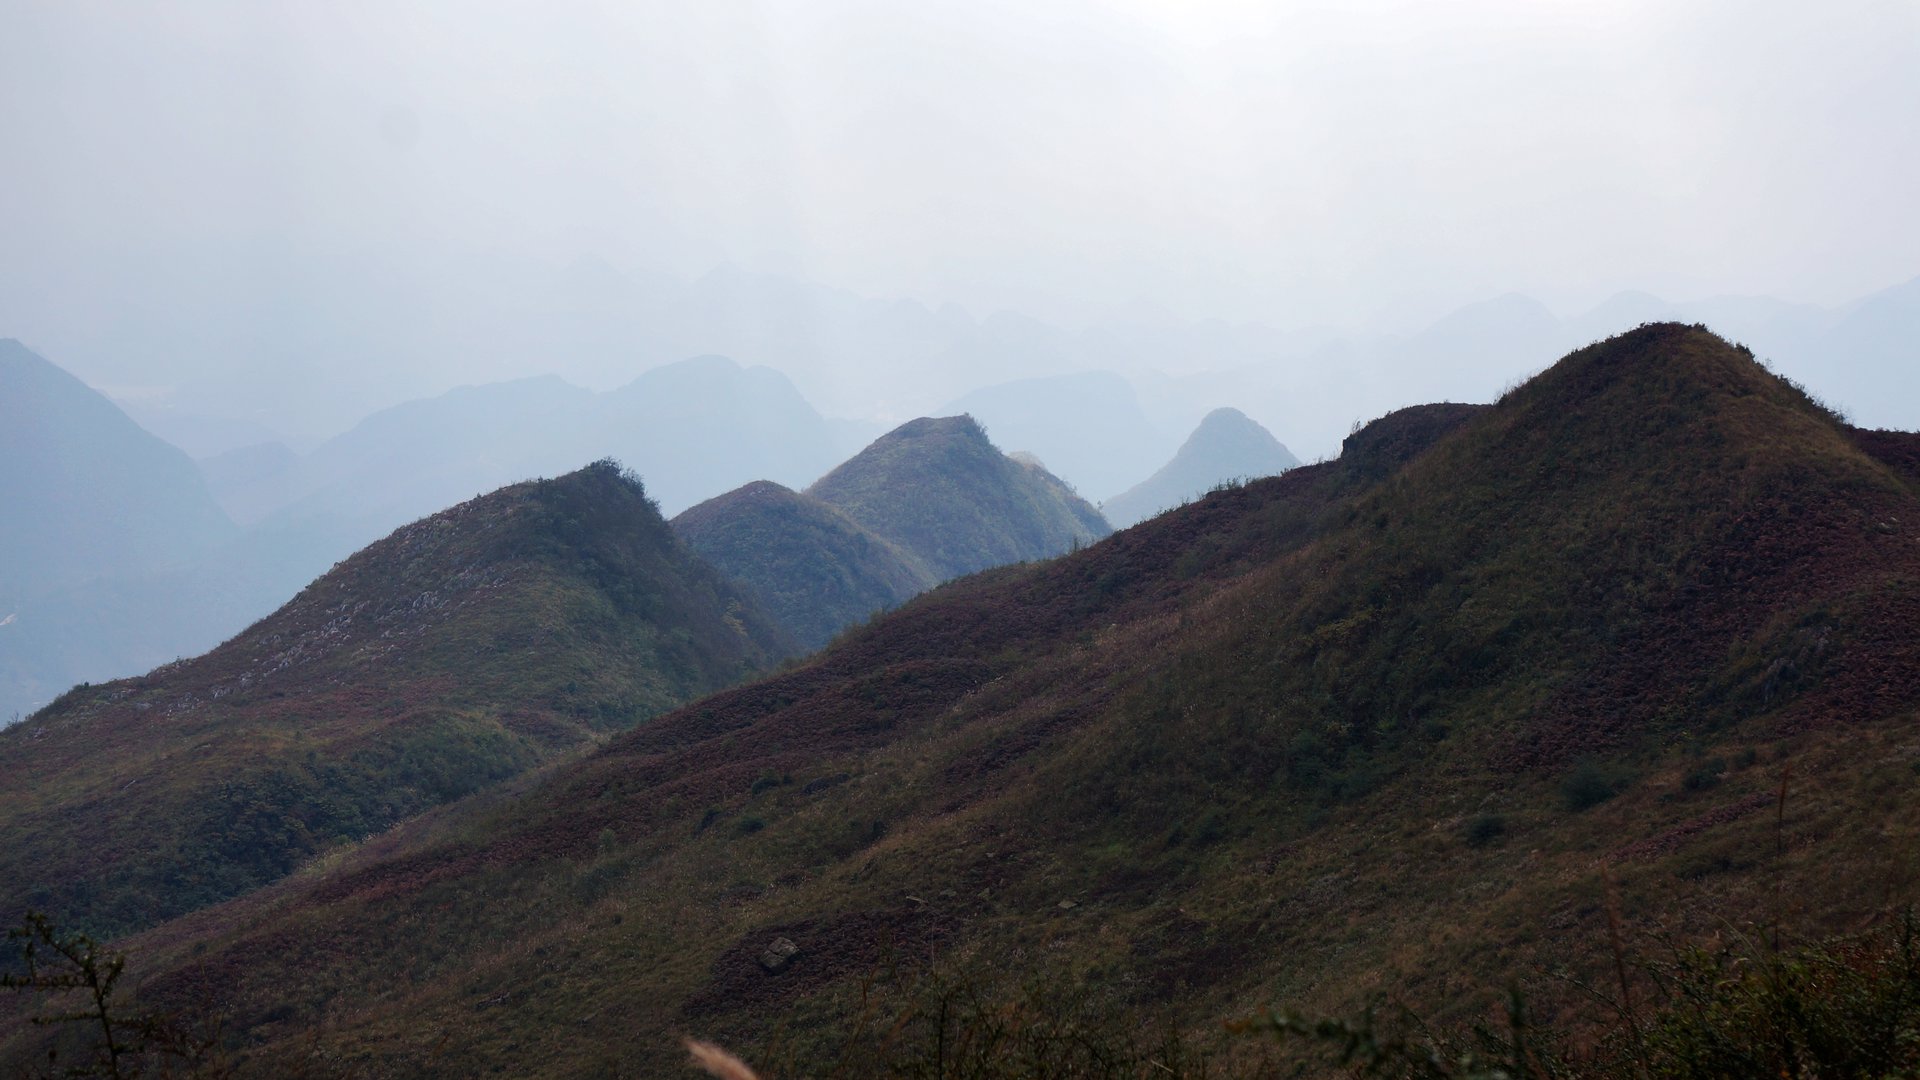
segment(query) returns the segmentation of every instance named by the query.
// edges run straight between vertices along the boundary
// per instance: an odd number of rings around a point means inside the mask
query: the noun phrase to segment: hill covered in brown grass
[[[1527,992],[1538,1022],[1596,1034],[1618,1019],[1581,991],[1609,970],[1610,908],[1631,941],[1654,929],[1690,941],[1764,918],[1807,936],[1870,925],[1915,896],[1920,756],[1920,495],[1895,437],[1863,438],[1737,348],[1698,328],[1657,324],[1578,351],[1493,405],[1403,409],[1354,434],[1338,460],[1222,491],[1060,559],[976,574],[915,599],[789,672],[704,699],[620,736],[588,757],[424,817],[279,885],[130,940],[145,1001],[221,1010],[244,1072],[346,1074],[661,1075],[680,1065],[679,1035],[709,1036],[785,1075],[878,1075],[931,1060],[905,986],[961,985],[993,1002],[1048,986],[1058,1016],[1102,1017],[1133,1031],[1171,1026],[1214,1052],[1212,1075],[1252,1073],[1263,1048],[1222,1036],[1219,1021],[1276,1005],[1339,1013],[1383,991],[1445,1023],[1484,1019],[1510,983]]]

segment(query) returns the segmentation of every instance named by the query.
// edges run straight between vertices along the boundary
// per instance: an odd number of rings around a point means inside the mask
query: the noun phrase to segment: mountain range
[[[709,355],[655,367],[615,390],[594,394],[552,375],[462,388],[381,411],[302,456],[268,446],[251,452],[252,468],[221,468],[216,494],[242,522],[331,520],[352,521],[381,532],[462,499],[530,476],[555,474],[583,461],[612,456],[642,473],[653,496],[670,515],[710,495],[761,478],[792,485],[810,482],[839,460],[835,434],[785,377],[765,367],[743,367],[728,358]]]
[[[517,484],[408,525],[335,567],[278,610],[211,652],[131,679],[78,687],[0,735],[0,773],[9,783],[0,807],[0,880],[8,881],[4,917],[17,918],[25,907],[59,910],[97,930],[128,931],[268,884],[315,854],[374,835],[435,805],[453,800],[759,671],[790,654],[795,646],[752,601],[678,543],[637,480],[604,462],[558,478]]]
[[[6,430],[10,452],[0,470],[0,493],[22,510],[0,525],[10,578],[0,578],[0,665],[0,722],[31,711],[74,683],[126,675],[211,648],[286,601],[319,573],[397,527],[507,483],[566,472],[586,461],[615,456],[643,474],[650,494],[672,511],[758,477],[804,485],[839,461],[839,435],[777,373],[710,356],[662,366],[613,391],[596,394],[548,377],[457,390],[383,411],[304,455],[274,442],[227,451],[194,467],[181,452],[143,431],[106,398],[13,342],[4,347],[5,406],[20,415]]]
[[[586,258],[564,265],[490,256],[395,277],[367,266],[335,265],[329,289],[289,288],[286,309],[256,333],[232,338],[207,328],[260,323],[260,313],[232,305],[251,293],[243,288],[158,298],[136,309],[69,305],[62,316],[20,294],[6,313],[11,328],[96,386],[109,386],[136,417],[198,458],[266,439],[268,429],[302,451],[393,402],[429,397],[461,382],[493,383],[544,370],[592,388],[622,386],[637,369],[711,352],[782,371],[826,416],[874,419],[879,427],[839,447],[842,456],[907,416],[942,413],[984,386],[1044,376],[1116,373],[1130,382],[1158,439],[1140,470],[1105,489],[1054,455],[1003,436],[1002,419],[983,407],[972,411],[1009,450],[1031,449],[1090,498],[1108,498],[1163,461],[1209,409],[1230,403],[1278,434],[1306,460],[1333,454],[1351,423],[1409,400],[1483,400],[1541,368],[1547,358],[1648,320],[1707,322],[1869,427],[1920,427],[1909,373],[1920,308],[1920,281],[1905,282],[1846,303],[1822,306],[1753,295],[1672,300],[1626,291],[1587,307],[1554,310],[1523,294],[1494,295],[1418,325],[1278,328],[1251,322],[1182,318],[1138,304],[1079,325],[852,292],[726,266],[691,279]],[[746,477],[696,494],[694,502],[752,478]]]
[[[694,549],[756,593],[790,633],[809,650],[822,646],[846,627],[894,606],[945,580],[1006,563],[1045,559],[1101,538],[1111,531],[1102,515],[1039,465],[1003,455],[969,416],[917,419],[878,439],[801,494],[762,480],[688,509],[672,521],[675,529]]]
[[[0,736],[0,771],[21,787],[1,804],[0,876],[21,886],[14,905],[69,911],[92,926],[127,931],[269,883],[316,853],[375,833],[822,644],[846,626],[954,576],[1010,561],[1045,558],[1106,535],[1100,515],[1043,472],[1003,457],[969,418],[915,421],[880,439],[801,496],[765,480],[686,512],[669,527],[638,479],[608,459],[556,479],[518,483],[408,525],[332,568],[279,610],[203,656],[166,665],[138,678],[78,687]]]
[[[690,1031],[792,1074],[899,1075],[964,1052],[943,1017],[980,1001],[982,1017],[1071,1016],[1085,1038],[1105,1019],[1134,1032],[1170,1026],[1213,1055],[1209,1075],[1255,1074],[1267,1054],[1219,1023],[1272,1007],[1359,1008],[1382,992],[1444,1025],[1480,1022],[1513,984],[1538,1022],[1611,1030],[1589,995],[1647,930],[1684,942],[1762,921],[1807,937],[1870,924],[1915,892],[1912,722],[1920,702],[1920,436],[1853,428],[1742,349],[1697,327],[1660,323],[1576,351],[1489,404],[1402,408],[1351,433],[1338,458],[1221,490],[1061,557],[965,576],[858,627],[798,666],[648,720],[580,756],[341,850],[277,885],[126,939],[143,1001],[219,1013],[243,1073],[660,1074],[680,1066]],[[855,472],[820,484],[861,527],[912,536],[925,517],[878,514]],[[72,712],[72,746],[110,757],[116,729]],[[971,438],[968,422],[924,421],[895,440]],[[16,1024],[4,1048],[11,1061],[42,1054],[42,1034]]]

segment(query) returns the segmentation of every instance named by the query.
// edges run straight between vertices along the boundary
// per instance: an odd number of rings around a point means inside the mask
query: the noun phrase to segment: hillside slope
[[[275,613],[203,657],[162,667],[143,677],[76,689],[0,737],[0,905],[9,919],[25,908],[49,909],[97,931],[133,929],[259,887],[331,845],[357,839],[749,675],[793,647],[750,602],[678,543],[637,484],[606,461],[557,479],[518,484],[409,525],[340,564]]]
[[[1766,917],[1811,934],[1873,921],[1920,890],[1912,733],[1920,710],[1920,493],[1796,390],[1705,330],[1662,324],[1576,352],[1491,407],[1429,406],[1393,413],[1348,438],[1341,459],[1221,491],[1064,558],[971,576],[909,602],[788,673],[691,704],[548,774],[377,838],[318,872],[136,938],[142,993],[157,1004],[218,1003],[257,1075],[299,1066],[361,1073],[656,1074],[677,1067],[681,1032],[712,1036],[788,1075],[878,1075],[924,1031],[901,1018],[897,981],[933,969],[995,994],[1042,982],[1071,989],[1078,1010],[1219,1035],[1218,1020],[1272,1004],[1339,1012],[1383,989],[1444,1021],[1481,1019],[1510,979],[1524,986],[1543,1022],[1594,1009],[1569,981],[1608,971],[1609,914],[1683,938]],[[1229,1041],[1213,1064],[1232,1076],[1255,1052]],[[761,962],[781,938],[798,948],[789,961]]]
[[[1266,429],[1234,408],[1220,408],[1208,413],[1168,463],[1146,479],[1100,505],[1102,514],[1117,528],[1124,528],[1201,495],[1224,482],[1276,475],[1301,463]]]
[[[1051,557],[1109,534],[1111,528],[1095,509],[1044,469],[1003,455],[969,416],[915,419],[892,431],[809,487],[806,492],[918,560],[941,581],[1011,562]]]
[[[875,613],[895,607],[938,582],[931,571],[824,502],[762,480],[692,507],[671,520],[676,534],[710,563],[753,591],[767,611],[808,651],[819,649],[845,628]]]

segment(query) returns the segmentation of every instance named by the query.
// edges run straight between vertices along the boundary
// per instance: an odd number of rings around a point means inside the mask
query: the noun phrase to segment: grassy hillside
[[[757,595],[766,611],[809,652],[824,646],[845,627],[900,604],[937,583],[932,571],[825,503],[762,480],[695,506],[672,519],[673,530],[697,553]]]
[[[0,733],[0,912],[47,909],[74,924],[109,933],[131,930],[257,888],[332,846],[376,835],[426,808],[452,800],[756,672],[793,647],[745,597],[679,545],[636,483],[605,462],[557,479],[518,484],[407,526],[340,564],[275,613],[209,654],[134,678],[75,689],[23,724]]]
[[[953,578],[1005,563],[1050,557],[1106,535],[1111,529],[1097,511],[1041,467],[1017,462],[1000,453],[970,416],[916,419],[887,434],[815,483],[805,493],[831,506],[925,565],[939,579]]]
[[[1914,725],[1920,703],[1920,500],[1911,477],[1742,351],[1697,328],[1649,326],[1573,354],[1494,405],[1409,408],[1355,433],[1340,459],[1220,492],[1062,559],[989,571],[925,594],[786,674],[702,700],[632,731],[586,758],[435,813],[244,900],[169,923],[130,941],[148,1002],[223,1011],[241,1064],[258,1075],[662,1075],[679,1066],[679,1034],[710,1036],[783,1075],[933,1075],[951,1003],[1039,1001],[1088,1030],[1175,1031],[1213,1056],[1210,1075],[1253,1075],[1269,1044],[1224,1033],[1219,1022],[1275,1005],[1344,1013],[1383,991],[1448,1025],[1489,1018],[1510,982],[1526,992],[1538,1022],[1603,1039],[1619,1016],[1586,992],[1613,971],[1612,923],[1630,952],[1770,923],[1785,940],[1871,925],[1917,895]],[[782,938],[799,950],[773,973],[760,960]]]

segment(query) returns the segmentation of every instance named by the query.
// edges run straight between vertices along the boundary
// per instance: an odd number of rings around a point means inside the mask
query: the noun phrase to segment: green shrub
[[[1630,776],[1623,770],[1592,759],[1581,759],[1561,782],[1561,794],[1568,809],[1577,812],[1584,811],[1611,799],[1630,784]]]
[[[1489,814],[1476,817],[1466,827],[1465,838],[1470,845],[1476,847],[1486,846],[1505,834],[1506,824],[1504,817]]]

